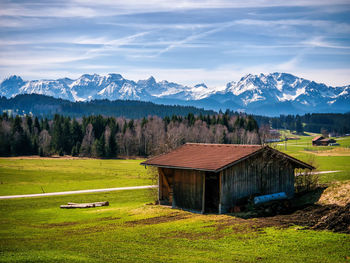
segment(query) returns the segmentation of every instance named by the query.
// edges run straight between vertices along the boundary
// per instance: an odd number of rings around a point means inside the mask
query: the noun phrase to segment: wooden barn
[[[255,145],[209,144],[188,143],[168,153],[151,158],[140,164],[158,167],[159,177],[159,204],[170,205],[175,208],[204,213],[226,213],[241,200],[254,194],[269,194],[281,192],[285,192],[290,199],[294,194],[294,172],[295,168],[314,169],[312,166],[267,146]]]
[[[327,146],[332,143],[336,143],[336,140],[327,138],[325,138],[322,136],[318,136],[312,139],[312,145],[315,146]]]

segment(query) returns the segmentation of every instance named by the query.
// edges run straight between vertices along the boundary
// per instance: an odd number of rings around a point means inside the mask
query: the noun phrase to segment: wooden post
[[[204,214],[205,212],[205,177],[206,179],[205,174],[205,172],[203,172],[202,179],[203,177],[202,188],[203,186],[202,197],[202,209],[201,213]]]
[[[220,171],[219,178],[219,204],[218,211],[219,209],[218,213],[221,214],[222,214],[222,177],[223,171]]]
[[[159,172],[158,174],[158,204],[160,204],[161,197],[162,193],[162,189],[161,176]]]
[[[163,183],[162,176],[163,172],[162,174],[162,168],[158,168],[158,200],[159,204],[161,204],[162,196],[163,193],[162,192]]]

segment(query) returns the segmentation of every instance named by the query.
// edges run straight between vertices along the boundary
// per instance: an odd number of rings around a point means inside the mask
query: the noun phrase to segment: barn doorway
[[[206,172],[205,177],[205,207],[204,212],[207,213],[218,213],[219,211],[219,202],[220,198],[219,183],[219,174],[212,172]]]

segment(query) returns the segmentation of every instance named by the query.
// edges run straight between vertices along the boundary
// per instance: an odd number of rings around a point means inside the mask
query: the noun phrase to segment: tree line
[[[104,158],[108,158],[155,155],[175,148],[187,142],[214,143],[260,144],[259,126],[252,116],[240,115],[232,115],[228,110],[224,113],[213,115],[195,115],[191,113],[184,117],[175,115],[163,117],[152,116],[136,119],[127,119],[123,117],[104,117],[100,115],[94,115],[77,119],[57,114],[51,119],[28,116],[22,117],[18,115],[14,117],[8,116],[5,112],[0,118],[0,156],[38,155],[42,156],[65,155]]]
[[[281,115],[278,117],[254,116],[260,126],[265,125],[270,126],[275,129],[283,129],[294,130],[300,133],[305,132],[303,131],[318,133],[333,133],[337,135],[342,135],[350,133],[350,113],[341,114],[339,113],[311,113],[313,114],[297,115]]]
[[[105,100],[95,100],[83,102],[72,102],[67,100],[59,99],[43,95],[35,94],[21,94],[11,98],[0,97],[0,110],[22,115],[24,114],[37,116],[41,118],[53,118],[55,114],[59,114],[73,118],[82,118],[83,116],[98,115],[100,114],[106,116],[123,116],[135,119],[151,115],[152,116],[158,116],[162,117],[176,115],[186,116],[188,113],[192,113],[196,115],[203,114],[208,114],[212,115],[216,113],[211,110],[205,110],[191,106],[169,105],[156,104],[151,102],[126,100],[117,100],[113,101]]]

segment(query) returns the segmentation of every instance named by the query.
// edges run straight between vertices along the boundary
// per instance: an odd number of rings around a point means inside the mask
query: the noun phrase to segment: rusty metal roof
[[[324,142],[336,141],[334,139],[330,138],[326,138],[319,141]]]
[[[311,140],[314,141],[320,140],[324,138],[323,136],[318,136],[314,138]]]
[[[165,167],[183,168],[200,170],[213,171],[217,170],[245,157],[262,149],[262,145],[244,145],[222,144],[206,144],[188,143],[168,153],[154,157],[142,163],[141,164]]]
[[[257,153],[261,150],[265,148],[278,152],[292,161],[297,163],[305,168],[309,168],[313,169],[313,167],[290,156],[273,149],[267,146],[255,145],[222,144],[187,143],[168,153],[156,156],[141,163],[143,165],[148,165],[162,167],[208,171],[212,171],[217,172],[225,168],[233,165]]]

